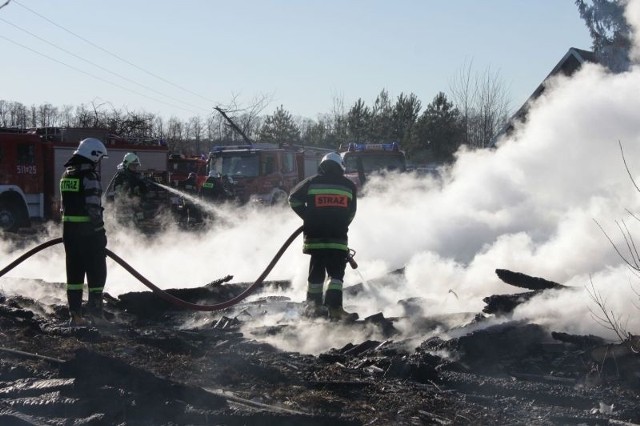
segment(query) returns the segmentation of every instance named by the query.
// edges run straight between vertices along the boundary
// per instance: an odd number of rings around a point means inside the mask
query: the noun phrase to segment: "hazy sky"
[[[348,109],[359,97],[370,105],[383,88],[394,98],[403,93],[415,93],[425,106],[440,91],[448,92],[455,75],[469,62],[477,74],[489,70],[500,75],[511,96],[514,109],[520,106],[570,47],[589,49],[592,42],[572,0],[399,0],[391,1],[369,0],[238,0],[230,1],[208,0],[13,0],[0,11],[0,48],[2,52],[0,99],[36,105],[47,102],[56,106],[109,103],[115,107],[183,118],[210,113],[213,106],[228,104],[235,98],[243,107],[266,95],[272,100],[263,113],[270,113],[281,104],[294,115],[316,118],[318,114],[332,112],[335,99],[342,99]]]

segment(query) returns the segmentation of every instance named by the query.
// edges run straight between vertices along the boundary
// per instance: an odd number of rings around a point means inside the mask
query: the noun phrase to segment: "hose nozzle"
[[[355,250],[351,249],[349,249],[349,250],[346,257],[347,261],[353,270],[358,268],[358,264],[357,263],[354,259],[355,254],[356,254]]]

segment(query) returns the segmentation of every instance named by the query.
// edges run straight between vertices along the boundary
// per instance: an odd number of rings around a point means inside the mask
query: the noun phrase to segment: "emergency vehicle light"
[[[380,143],[376,144],[360,143],[349,143],[348,147],[348,151],[354,152],[355,151],[392,151],[396,152],[399,151],[399,146],[397,142],[392,142],[388,143]]]

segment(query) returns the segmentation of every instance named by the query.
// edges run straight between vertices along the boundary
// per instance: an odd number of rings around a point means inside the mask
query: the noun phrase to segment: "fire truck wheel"
[[[11,203],[0,203],[0,229],[6,232],[13,232],[17,230],[20,222],[19,211],[16,206]]]

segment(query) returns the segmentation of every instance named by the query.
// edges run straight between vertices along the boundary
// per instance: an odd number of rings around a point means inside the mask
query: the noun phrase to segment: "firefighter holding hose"
[[[106,250],[107,238],[105,233],[101,200],[102,191],[100,175],[96,169],[101,160],[107,156],[107,150],[102,142],[95,138],[88,138],[81,141],[71,157],[65,164],[65,169],[60,180],[61,206],[61,215],[63,226],[63,241],[66,259],[67,295],[71,326],[81,326],[90,324],[83,316],[82,303],[84,281],[86,275],[88,287],[88,299],[87,310],[94,321],[104,320],[102,295],[106,280]]]
[[[348,244],[348,228],[355,216],[357,205],[355,184],[344,176],[345,165],[341,156],[334,152],[324,156],[319,165],[317,174],[302,181],[293,189],[289,197],[289,203],[294,212],[303,220],[303,234],[304,238],[303,253],[311,255],[309,269],[306,300],[307,306],[305,313],[311,316],[320,316],[323,312],[322,305],[326,306],[330,320],[355,321],[359,314],[346,312],[343,308],[343,281],[349,251]],[[324,293],[324,281],[328,275],[328,284]]]
[[[116,209],[116,216],[122,224],[138,223],[155,215],[157,206],[151,202],[151,195],[150,184],[140,171],[141,163],[139,158],[134,152],[129,152],[124,155],[122,162],[118,164],[116,172],[107,189],[107,201],[112,202]]]

